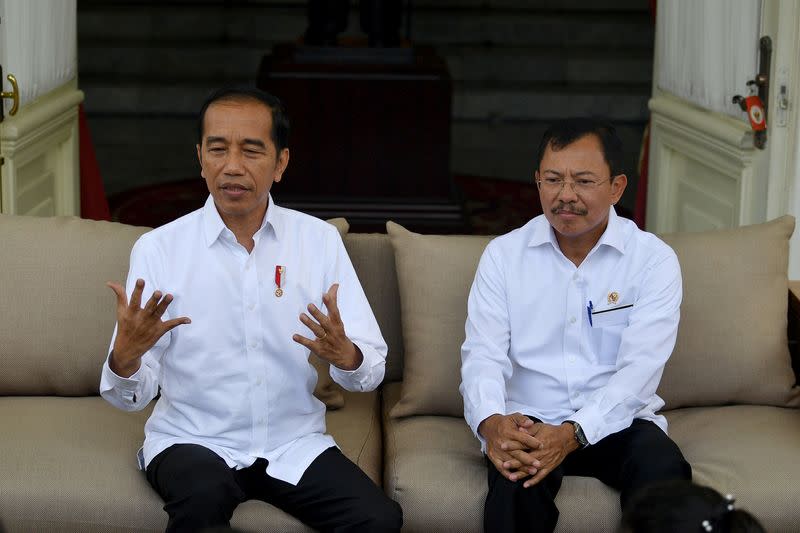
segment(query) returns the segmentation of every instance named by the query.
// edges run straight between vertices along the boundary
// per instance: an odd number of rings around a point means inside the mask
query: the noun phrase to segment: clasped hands
[[[155,290],[142,308],[141,301],[145,283],[143,279],[137,279],[129,302],[123,285],[107,281],[107,285],[116,295],[117,334],[109,363],[112,371],[123,377],[131,377],[141,366],[141,357],[165,334],[179,325],[190,324],[191,320],[187,317],[180,317],[169,320],[162,320],[163,315],[173,300],[173,296]],[[316,339],[312,340],[297,334],[292,337],[294,341],[304,346],[323,359],[344,370],[353,370],[359,367],[363,359],[362,353],[346,335],[337,302],[338,284],[333,284],[321,298],[328,311],[328,315],[323,314],[314,304],[308,304],[308,310],[316,321],[303,312],[300,316],[300,321],[314,333]]]
[[[514,482],[527,478],[523,484],[524,489],[536,485],[563,462],[567,455],[579,447],[575,440],[573,425],[566,423],[558,426],[534,421],[518,412],[508,415],[495,414],[481,422],[478,431],[486,441],[486,453],[492,463],[503,476]]]

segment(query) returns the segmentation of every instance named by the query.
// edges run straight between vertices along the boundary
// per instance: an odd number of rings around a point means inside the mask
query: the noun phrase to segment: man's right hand
[[[162,322],[162,317],[173,298],[171,294],[162,295],[161,291],[155,291],[142,309],[141,300],[145,282],[138,278],[128,303],[125,288],[118,284],[111,282],[105,283],[116,293],[117,307],[117,333],[109,364],[112,371],[122,377],[131,377],[141,366],[141,357],[167,332],[179,325],[192,323],[188,317],[182,317]]]
[[[512,481],[517,481],[531,475],[535,475],[540,467],[539,461],[527,452],[540,449],[542,445],[540,441],[527,433],[525,429],[533,426],[534,422],[529,418],[519,413],[515,413],[508,415],[494,414],[481,422],[478,428],[478,432],[486,441],[486,451],[487,455],[497,469],[503,476]]]

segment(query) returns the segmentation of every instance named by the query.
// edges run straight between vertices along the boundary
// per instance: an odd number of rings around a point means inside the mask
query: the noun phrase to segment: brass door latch
[[[0,92],[0,99],[4,99],[7,98],[12,100],[12,106],[9,111],[9,115],[14,116],[17,112],[19,108],[19,90],[16,77],[12,74],[8,74],[7,78],[12,87],[12,90],[7,92]],[[5,118],[4,113],[4,106],[0,104],[0,122]],[[2,80],[2,67],[0,67],[0,80]]]

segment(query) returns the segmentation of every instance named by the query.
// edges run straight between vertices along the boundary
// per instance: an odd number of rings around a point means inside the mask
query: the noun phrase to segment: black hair
[[[212,103],[223,101],[235,101],[252,100],[262,103],[271,111],[272,119],[272,129],[270,133],[271,139],[278,153],[288,146],[290,123],[284,104],[276,96],[257,88],[249,86],[229,86],[214,91],[205,100],[201,108],[198,119],[198,143],[202,145],[204,130],[204,120],[207,109]]]
[[[734,508],[733,500],[723,496],[716,490],[687,481],[670,481],[647,486],[632,496],[623,514],[620,531],[626,533],[703,533],[707,531],[718,533],[765,533],[765,529],[753,515],[745,511]]]
[[[613,125],[600,119],[583,117],[560,120],[550,125],[543,135],[538,149],[536,169],[539,169],[545,152],[549,145],[553,151],[561,150],[579,139],[588,135],[596,135],[601,143],[605,160],[609,167],[612,178],[622,173],[622,143]]]

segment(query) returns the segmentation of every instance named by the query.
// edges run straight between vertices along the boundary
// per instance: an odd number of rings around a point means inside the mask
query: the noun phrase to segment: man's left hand
[[[313,304],[309,304],[307,308],[313,319],[305,313],[300,314],[300,321],[312,331],[316,338],[312,340],[298,334],[293,335],[293,340],[307,348],[321,358],[341,369],[351,371],[357,369],[363,360],[363,355],[356,345],[347,337],[338,308],[337,301],[338,284],[333,284],[328,291],[321,297],[328,312],[327,316]]]
[[[523,484],[523,488],[528,488],[537,484],[562,463],[567,455],[578,448],[578,444],[575,438],[574,427],[569,422],[557,426],[538,422],[532,426],[523,430],[543,443],[540,449],[527,452],[538,460],[541,465],[537,473]]]

